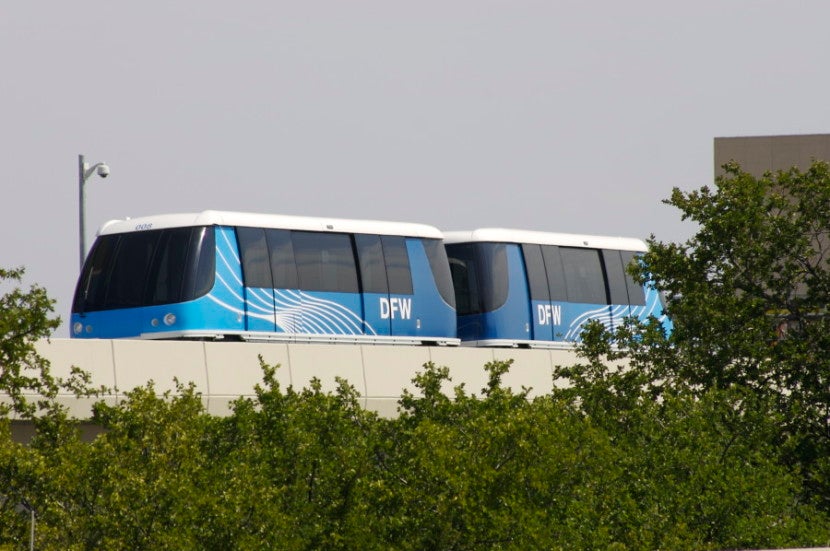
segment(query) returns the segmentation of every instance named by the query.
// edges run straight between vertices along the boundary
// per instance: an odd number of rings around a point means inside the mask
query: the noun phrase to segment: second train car
[[[71,336],[75,338],[213,339],[458,345],[451,275],[440,230],[419,224],[206,211],[200,213],[162,215],[108,222],[101,229],[85,263],[77,285],[71,313]]]
[[[464,346],[511,346],[549,348],[568,348],[578,341],[581,331],[589,321],[597,321],[611,329],[629,315],[644,320],[654,315],[669,331],[672,323],[664,316],[660,293],[651,286],[637,284],[625,269],[638,254],[646,251],[646,244],[639,239],[552,233],[494,228],[484,228],[470,231],[445,232],[444,236],[455,291],[458,320],[458,335]]]

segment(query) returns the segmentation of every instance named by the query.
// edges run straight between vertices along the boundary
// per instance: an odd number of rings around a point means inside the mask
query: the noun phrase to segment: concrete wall
[[[203,398],[207,411],[216,415],[229,414],[229,403],[240,396],[252,396],[255,385],[263,381],[258,356],[270,365],[279,364],[277,377],[281,385],[302,388],[314,377],[320,379],[324,390],[334,390],[337,376],[344,378],[358,390],[364,407],[386,416],[397,415],[397,403],[403,389],[415,391],[411,379],[429,362],[449,367],[452,380],[445,391],[463,382],[468,392],[479,393],[487,384],[486,362],[513,359],[514,363],[503,382],[518,391],[523,386],[532,388],[531,396],[544,395],[553,388],[552,371],[555,365],[569,365],[576,362],[575,352],[562,350],[484,349],[450,347],[258,343],[51,339],[38,342],[37,351],[50,362],[53,374],[66,377],[73,365],[90,373],[95,386],[103,385],[116,391],[102,398],[112,404],[123,398],[125,392],[153,380],[159,393],[175,389],[174,378],[183,383],[193,382]],[[60,398],[76,418],[88,418],[93,401],[67,395]]]

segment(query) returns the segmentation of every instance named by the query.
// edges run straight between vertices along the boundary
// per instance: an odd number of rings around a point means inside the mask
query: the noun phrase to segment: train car
[[[458,345],[451,277],[441,232],[434,227],[417,224],[209,211],[197,213],[160,215],[109,222],[102,226],[86,260],[77,285],[71,315],[72,338],[221,339],[252,341],[330,342]]]
[[[610,329],[630,315],[643,320],[655,315],[670,332],[672,323],[664,316],[661,295],[651,285],[639,285],[626,272],[627,265],[639,254],[646,250],[646,244],[639,239],[563,234],[492,228],[484,228],[471,231],[444,232],[445,242],[455,290],[459,337],[463,345],[556,348],[572,347],[589,321],[598,321]]]

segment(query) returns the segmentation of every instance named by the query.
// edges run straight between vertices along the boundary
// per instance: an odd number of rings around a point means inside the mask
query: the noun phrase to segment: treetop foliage
[[[55,396],[58,386],[54,378],[50,375],[48,362],[37,354],[34,344],[37,339],[48,337],[60,323],[59,318],[50,318],[54,308],[54,300],[48,298],[46,290],[35,284],[27,291],[22,290],[19,285],[25,272],[24,268],[10,269],[0,269],[0,290],[4,291],[0,296],[0,392],[8,397],[8,402],[0,404],[0,416],[11,412],[24,417],[32,415],[40,407],[48,407],[48,399]],[[24,397],[28,391],[43,395],[46,400],[37,405],[32,403]]]
[[[583,350],[589,364],[573,367],[559,375],[569,377],[586,396],[598,393],[633,400],[647,396],[655,399],[686,391],[698,397],[711,390],[735,391],[758,399],[735,403],[743,411],[761,404],[780,422],[773,442],[788,463],[799,466],[805,481],[805,499],[818,500],[824,510],[830,510],[828,462],[830,443],[830,266],[830,165],[817,160],[805,172],[795,168],[755,177],[728,163],[714,185],[685,193],[675,187],[667,203],[681,210],[683,219],[697,223],[697,233],[684,244],[662,243],[652,236],[641,264],[632,267],[641,281],[650,281],[667,296],[667,312],[673,323],[672,335],[663,335],[657,327],[632,322],[609,332],[596,328],[585,335]],[[618,374],[606,366],[623,359],[635,373]]]
[[[0,541],[26,543],[29,520],[12,506],[24,498],[37,510],[37,548],[72,549],[530,549],[711,549],[811,545],[830,541],[830,523],[824,513],[799,499],[801,478],[778,461],[779,455],[768,437],[779,421],[773,416],[740,414],[736,405],[752,397],[712,390],[700,398],[679,395],[630,407],[581,410],[565,392],[530,399],[500,383],[510,362],[488,364],[491,381],[479,396],[457,387],[453,399],[434,391],[451,376],[448,370],[428,363],[416,378],[416,391],[401,401],[401,416],[386,420],[360,407],[357,392],[343,380],[335,392],[322,393],[318,381],[301,390],[279,387],[272,366],[263,365],[263,380],[254,397],[237,400],[229,417],[208,416],[193,385],[179,385],[175,392],[155,393],[152,383],[129,392],[118,405],[97,405],[94,419],[105,431],[92,442],[81,442],[76,426],[65,420],[54,430],[43,431],[27,446],[11,442],[7,423],[0,433],[0,483],[7,499],[0,504]]]

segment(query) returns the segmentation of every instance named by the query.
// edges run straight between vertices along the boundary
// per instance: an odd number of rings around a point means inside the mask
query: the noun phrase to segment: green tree
[[[38,340],[49,337],[60,322],[59,318],[53,317],[54,301],[49,298],[44,288],[34,284],[25,290],[20,287],[25,271],[21,269],[0,269],[0,374],[0,542],[29,542],[29,519],[19,513],[19,504],[25,502],[33,504],[37,501],[36,476],[39,457],[33,450],[12,440],[11,417],[35,422],[44,434],[57,435],[67,415],[54,399],[60,390],[82,391],[85,381],[83,374],[76,370],[66,382],[51,376],[49,362],[38,354],[35,345]]]
[[[732,164],[724,166],[725,174],[717,178],[715,190],[707,187],[686,194],[675,188],[667,203],[680,209],[683,217],[700,225],[696,235],[683,245],[661,243],[652,238],[649,252],[645,255],[644,268],[669,298],[669,313],[675,324],[670,344],[676,352],[670,362],[660,364],[664,374],[700,388],[726,388],[736,385],[773,400],[780,415],[779,445],[789,450],[788,459],[802,466],[812,496],[822,501],[821,507],[830,510],[830,365],[830,175],[830,165],[816,160],[805,172],[794,168],[756,178]]]
[[[825,511],[830,510],[830,353],[830,319],[827,315],[830,289],[830,168],[826,162],[814,162],[806,172],[794,169],[754,177],[733,163],[725,166],[713,189],[707,186],[687,193],[675,188],[666,203],[679,209],[683,219],[697,224],[697,232],[683,244],[661,242],[652,237],[641,263],[631,268],[642,281],[651,280],[666,296],[674,332],[666,336],[657,324],[625,323],[610,334],[597,326],[586,332],[582,350],[586,363],[560,368],[556,375],[570,382],[567,396],[593,415],[617,422],[620,433],[636,424],[613,411],[632,412],[649,401],[688,394],[699,399],[712,391],[741,394],[752,398],[728,402],[749,419],[763,415],[775,420],[775,431],[763,430],[778,461],[803,477],[803,498],[813,501]],[[613,369],[621,361],[629,369]]]
[[[683,245],[662,243],[652,238],[643,266],[655,283],[669,297],[669,312],[675,324],[672,344],[681,349],[682,366],[678,366],[678,374],[691,383],[706,386],[724,386],[735,383],[765,392],[781,391],[787,401],[817,405],[826,419],[830,402],[828,310],[830,299],[830,168],[826,162],[816,162],[804,173],[795,168],[756,178],[732,164],[724,166],[725,174],[717,178],[715,190],[705,187],[687,194],[675,188],[667,203],[681,210],[683,219],[699,224],[698,233]]]
[[[151,383],[125,394],[122,402],[113,406],[97,403],[93,420],[106,431],[90,443],[82,440],[75,421],[50,411],[37,419],[36,434],[18,465],[15,478],[23,487],[38,516],[37,547],[49,549],[166,549],[193,548],[198,540],[199,514],[204,508],[203,488],[209,485],[209,457],[202,448],[214,419],[203,412],[200,398],[191,387],[179,386],[176,393],[157,395]]]
[[[547,398],[528,400],[527,389],[516,393],[502,385],[501,379],[511,362],[492,362],[486,366],[490,381],[478,396],[460,385],[454,388],[452,399],[440,391],[451,381],[448,368],[427,364],[414,381],[418,394],[406,393],[401,401],[401,415],[388,423],[379,456],[380,473],[370,510],[382,519],[376,524],[385,541],[395,549],[604,549],[618,541],[612,518],[627,498],[619,492],[620,463],[607,435],[580,417],[572,415],[560,401]]]
[[[369,484],[373,470],[371,446],[375,416],[359,407],[356,391],[342,380],[334,393],[324,393],[318,380],[302,391],[280,388],[274,375],[276,368],[264,365],[264,384],[256,388],[256,399],[238,399],[230,416],[221,418],[208,415],[193,385],[178,385],[174,392],[156,393],[152,382],[126,393],[117,405],[96,404],[93,420],[105,430],[92,443],[82,442],[71,424],[63,424],[64,436],[36,437],[29,447],[18,450],[16,479],[32,498],[39,515],[38,545],[51,549],[345,549],[381,547],[366,519],[364,487]],[[23,521],[14,519],[18,533]]]
[[[805,545],[826,545],[830,537],[830,517],[804,501],[803,480],[798,466],[790,466],[787,448],[780,446],[781,429],[786,423],[775,398],[735,384],[727,388],[708,387],[654,378],[672,364],[674,350],[669,346],[658,324],[641,325],[632,321],[610,334],[599,324],[592,325],[585,333],[579,350],[585,362],[556,368],[556,376],[569,383],[553,390],[552,397],[567,402],[571,412],[608,436],[615,452],[611,455],[620,470],[617,514],[607,519],[605,525],[627,549],[691,549],[760,548]],[[621,343],[630,344],[630,348],[615,346]]]
[[[315,379],[306,389],[281,388],[275,376],[276,368],[262,363],[264,373],[263,384],[256,387],[254,399],[240,399],[234,405],[232,415],[221,421],[215,454],[223,458],[219,465],[214,489],[219,503],[220,518],[213,522],[211,541],[218,542],[213,548],[259,549],[264,548],[297,549],[368,549],[380,547],[371,525],[366,520],[368,514],[365,494],[373,478],[377,415],[360,407],[358,393],[346,381],[338,379],[335,393],[324,392],[320,381]]]
[[[0,290],[4,291],[0,297],[0,397],[6,396],[8,400],[0,400],[0,417],[4,417],[11,412],[23,417],[30,417],[40,406],[47,407],[48,398],[56,396],[60,383],[52,377],[49,370],[49,362],[37,354],[34,343],[39,339],[48,337],[60,323],[59,318],[50,317],[54,310],[54,301],[48,297],[45,289],[35,284],[27,290],[20,289],[19,285],[25,272],[22,268],[8,270],[0,268]],[[40,395],[46,398],[45,402],[32,402],[31,397]]]

